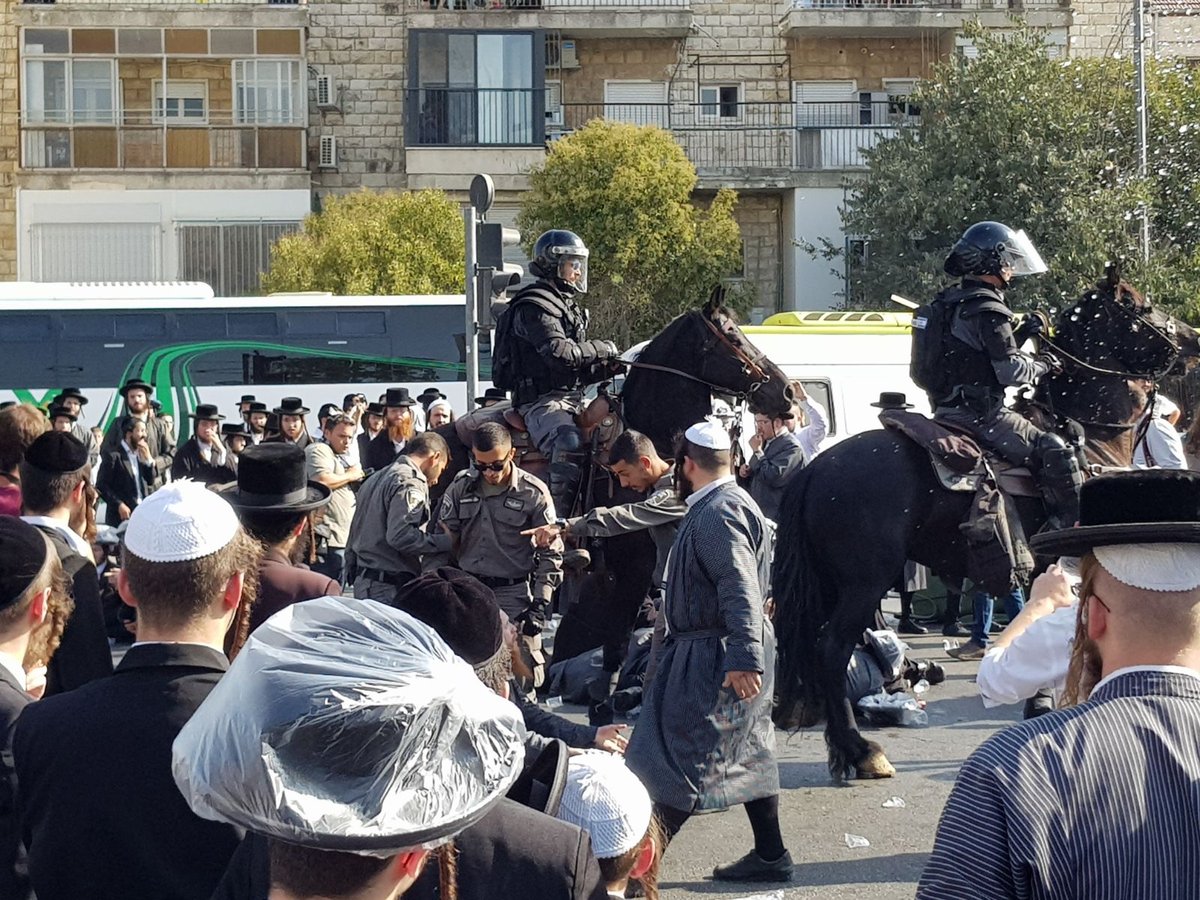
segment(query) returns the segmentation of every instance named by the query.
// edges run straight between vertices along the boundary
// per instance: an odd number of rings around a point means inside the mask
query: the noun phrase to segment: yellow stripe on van
[[[849,311],[790,311],[772,315],[759,326],[745,326],[744,330],[749,334],[860,334],[909,334],[911,330],[911,312]]]

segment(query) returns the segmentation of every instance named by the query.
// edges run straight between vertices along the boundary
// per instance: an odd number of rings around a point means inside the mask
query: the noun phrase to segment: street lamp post
[[[1148,176],[1148,102],[1146,80],[1145,41],[1145,0],[1134,0],[1133,26],[1138,154],[1138,176],[1144,188]],[[1150,257],[1150,212],[1148,202],[1143,200],[1140,206],[1140,241],[1143,263],[1148,264]]]

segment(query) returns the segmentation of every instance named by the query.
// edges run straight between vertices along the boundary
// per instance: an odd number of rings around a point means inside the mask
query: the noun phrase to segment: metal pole
[[[1138,175],[1143,187],[1148,176],[1148,102],[1146,82],[1145,43],[1145,0],[1134,0],[1133,20],[1136,88],[1137,135],[1138,145]],[[1140,239],[1143,263],[1148,264],[1150,257],[1150,227],[1148,203],[1141,203],[1141,232]]]
[[[476,270],[477,262],[476,229],[477,219],[475,206],[469,206],[464,211],[465,241],[465,258],[465,359],[466,405],[463,409],[470,409],[472,398],[479,395],[479,349],[478,342],[479,334],[476,289]]]

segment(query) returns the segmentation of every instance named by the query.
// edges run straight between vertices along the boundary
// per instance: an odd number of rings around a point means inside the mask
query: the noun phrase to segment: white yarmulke
[[[197,559],[213,553],[229,544],[239,528],[239,521],[233,507],[216,493],[209,490],[201,483],[185,479],[166,485],[153,493],[137,506],[130,517],[125,535],[125,546],[133,555],[150,562],[173,562]]]
[[[1117,580],[1127,585],[1144,590],[1166,592],[1187,592],[1200,587],[1200,544],[1188,543],[1148,543],[1098,546],[1092,551],[1100,565]]]
[[[601,859],[619,857],[641,843],[648,830],[652,812],[651,800],[645,788],[620,757],[600,751],[590,751],[570,758],[567,780],[558,811],[558,817],[589,832],[594,855]]]
[[[695,445],[717,450],[730,450],[732,445],[729,433],[723,423],[714,416],[710,416],[688,428],[685,433],[686,439]]]
[[[432,414],[436,410],[440,409],[449,413],[453,412],[452,407],[449,401],[445,399],[437,399],[430,403],[428,409],[428,413]]]

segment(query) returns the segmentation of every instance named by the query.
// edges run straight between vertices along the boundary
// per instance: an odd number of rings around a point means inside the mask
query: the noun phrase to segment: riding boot
[[[569,518],[574,512],[574,508],[582,476],[582,468],[575,459],[576,454],[556,449],[552,455],[549,471],[549,490],[555,507],[556,515],[561,518]]]
[[[1083,482],[1083,477],[1073,448],[1066,447],[1046,451],[1042,454],[1039,486],[1047,514],[1047,530],[1073,527],[1079,518],[1079,492]]]

